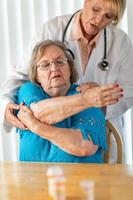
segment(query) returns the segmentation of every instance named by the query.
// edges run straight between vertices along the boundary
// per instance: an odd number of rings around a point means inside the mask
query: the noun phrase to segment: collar
[[[84,36],[81,26],[81,15],[82,11],[81,11],[76,14],[78,15],[76,15],[72,25],[72,30],[75,30],[73,31],[72,32],[72,40],[75,40],[83,42],[85,45],[94,45],[94,47],[96,46],[100,37],[101,33],[100,31],[89,43],[88,41]]]

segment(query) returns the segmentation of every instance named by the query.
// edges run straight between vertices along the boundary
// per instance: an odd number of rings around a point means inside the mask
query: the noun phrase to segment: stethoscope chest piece
[[[103,59],[99,64],[99,68],[103,71],[108,71],[109,69],[109,64],[106,59]]]

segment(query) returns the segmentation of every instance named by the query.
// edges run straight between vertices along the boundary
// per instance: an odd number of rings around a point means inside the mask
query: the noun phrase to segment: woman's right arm
[[[81,93],[70,96],[56,97],[51,99],[47,99],[31,104],[31,108],[33,112],[35,117],[42,122],[44,122],[48,124],[53,124],[61,121],[68,117],[69,117],[87,108],[92,107],[104,107],[118,102],[118,101],[122,96],[122,90],[118,85],[114,84],[108,84],[110,85],[101,86],[83,90]]]
[[[98,145],[95,145],[91,139],[91,138],[88,137],[88,139],[84,138],[80,128],[63,128],[57,127],[43,123],[38,120],[34,117],[33,112],[27,106],[21,105],[20,106],[20,111],[18,115],[18,116],[28,129],[41,137],[45,138],[46,139],[65,151],[66,152],[72,155],[79,156],[81,157],[93,155],[97,151],[98,147]],[[85,131],[88,132],[89,132],[89,130]]]

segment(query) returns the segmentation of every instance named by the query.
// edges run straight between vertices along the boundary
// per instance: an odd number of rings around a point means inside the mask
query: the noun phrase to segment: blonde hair
[[[70,82],[73,83],[75,83],[76,82],[78,77],[77,74],[76,70],[74,66],[74,62],[71,54],[69,50],[64,44],[64,43],[57,41],[45,40],[45,41],[37,43],[37,44],[34,48],[32,54],[32,56],[29,69],[29,77],[31,81],[38,84],[37,80],[36,79],[37,72],[36,67],[37,69],[37,63],[43,55],[46,48],[50,46],[56,46],[60,48],[64,53],[67,59],[70,69],[71,74],[70,78]]]
[[[117,25],[123,16],[125,11],[126,5],[126,0],[104,0],[107,1],[112,4],[112,8],[116,11],[116,18],[112,23],[116,25],[116,23]]]
[[[126,6],[126,0],[103,0],[106,2],[110,4],[113,10],[115,10],[116,14],[116,19],[111,22],[115,25],[117,25],[118,24],[122,17],[123,17]],[[86,1],[94,1],[92,0],[85,0],[85,3],[84,4],[88,2]]]

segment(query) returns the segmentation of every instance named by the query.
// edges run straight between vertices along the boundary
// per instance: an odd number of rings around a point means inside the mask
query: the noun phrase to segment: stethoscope
[[[101,62],[100,61],[98,65],[101,70],[104,71],[108,71],[109,69],[109,64],[107,60],[107,35],[106,28],[104,28],[104,53],[102,61]],[[72,15],[67,24],[64,30],[62,38],[62,42],[68,44],[68,43],[65,39],[66,34],[70,24],[73,18],[79,11],[79,10],[77,11]],[[72,56],[74,60],[75,58],[74,53],[69,49],[67,49]]]

